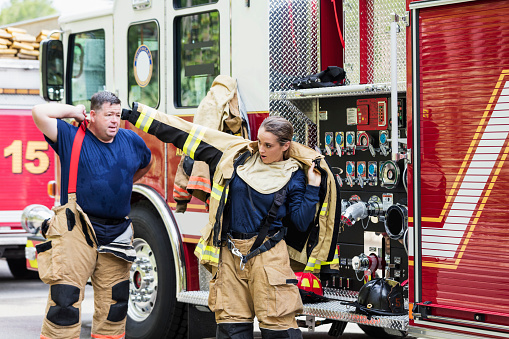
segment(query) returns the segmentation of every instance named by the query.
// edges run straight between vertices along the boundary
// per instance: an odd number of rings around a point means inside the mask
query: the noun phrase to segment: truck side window
[[[220,74],[219,37],[219,12],[214,11],[210,12],[177,17],[175,20],[176,44],[176,82],[175,86],[176,94],[176,103],[177,107],[188,107],[197,106],[206,94],[216,76]]]
[[[174,0],[174,7],[177,8],[183,8],[196,6],[200,5],[213,3],[217,3],[218,0]]]
[[[154,108],[157,108],[159,104],[159,26],[157,22],[153,21],[141,23],[131,25],[128,30],[128,103],[139,102]]]
[[[72,62],[71,66],[72,70],[70,80],[70,96],[68,101],[73,105],[84,104],[89,112],[90,108],[90,99],[93,94],[97,92],[105,89],[105,31],[101,29],[71,35],[69,39],[69,50]]]

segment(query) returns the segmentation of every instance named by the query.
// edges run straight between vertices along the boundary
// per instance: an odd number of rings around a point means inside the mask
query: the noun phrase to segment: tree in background
[[[22,21],[43,17],[55,14],[59,12],[53,7],[52,0],[9,0],[11,1],[2,7],[0,13],[0,26]]]

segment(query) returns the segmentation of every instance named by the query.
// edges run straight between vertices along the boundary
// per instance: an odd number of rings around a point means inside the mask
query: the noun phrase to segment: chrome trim
[[[186,288],[186,269],[183,251],[183,245],[181,241],[182,238],[177,224],[173,215],[166,202],[154,189],[143,184],[135,184],[133,187],[133,192],[138,193],[142,195],[149,200],[156,209],[158,213],[161,217],[166,228],[170,239],[174,259],[176,279],[176,290],[177,294]]]
[[[16,236],[10,237],[11,236],[2,235],[0,238],[0,246],[1,246],[8,245],[6,246],[13,245],[26,245],[27,241],[27,237],[20,237],[17,233]],[[26,235],[32,235],[30,234],[26,233],[28,234]]]
[[[419,129],[420,123],[420,105],[419,96],[420,92],[419,85],[419,65],[418,61],[419,57],[418,44],[419,37],[418,33],[419,21],[419,10],[412,10],[411,31],[412,68],[412,127],[413,133],[412,137],[413,141],[413,183],[414,205],[413,226],[414,248],[414,303],[422,302],[422,297],[421,292],[422,288],[421,275],[421,244],[420,240],[421,236],[421,224],[420,222],[421,214],[419,202],[420,194],[420,133]]]
[[[477,0],[426,0],[428,1],[423,1],[413,2],[408,5],[411,10],[425,8],[434,7],[438,6],[455,4],[467,2],[476,1]]]
[[[495,332],[494,331],[478,329],[470,327],[466,328],[466,327],[427,321],[424,320],[414,319],[414,323],[424,326],[431,326],[441,328],[448,331],[446,332],[439,330],[419,327],[413,326],[409,326],[409,334],[416,336],[420,336],[424,335],[428,337],[436,338],[459,339],[478,339],[480,335],[487,335],[501,337],[505,338],[509,338],[509,333]],[[450,330],[468,332],[475,333],[478,335],[472,335],[461,333],[455,333]],[[477,325],[481,325],[478,322]]]
[[[466,320],[462,319],[458,319],[446,317],[430,315],[429,316],[428,314],[427,319],[435,320],[452,322],[469,326],[479,326],[497,329],[505,330],[505,331],[509,330],[509,326],[494,324],[476,321]]]

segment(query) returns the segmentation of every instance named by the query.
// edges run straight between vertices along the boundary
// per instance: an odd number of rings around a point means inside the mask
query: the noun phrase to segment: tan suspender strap
[[[68,193],[76,193],[77,175],[78,170],[78,166],[80,155],[82,143],[86,132],[87,125],[87,121],[85,119],[78,128],[78,130],[73,142],[70,164],[69,180],[68,185]]]

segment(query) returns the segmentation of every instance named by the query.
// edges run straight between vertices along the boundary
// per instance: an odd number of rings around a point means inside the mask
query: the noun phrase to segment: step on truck
[[[347,322],[357,323],[367,333],[376,337],[413,335],[434,338],[503,338],[509,336],[509,295],[506,276],[508,169],[509,81],[509,2],[498,0],[340,0],[166,0],[114,1],[109,8],[60,17],[61,41],[52,41],[41,55],[43,95],[49,100],[89,105],[89,97],[102,88],[117,93],[126,107],[136,100],[163,112],[191,120],[216,75],[224,74],[236,78],[250,126],[252,140],[260,123],[267,115],[280,115],[290,120],[295,128],[294,140],[321,151],[334,171],[340,190],[338,199],[342,205],[342,231],[338,236],[339,271],[320,275],[325,294],[332,302],[305,305],[301,325],[313,330],[319,323],[332,323],[329,334],[339,338]],[[150,172],[133,187],[132,209],[137,257],[131,273],[127,334],[129,338],[201,337],[214,336],[213,315],[207,308],[209,274],[199,266],[193,252],[207,218],[206,205],[193,198],[185,213],[175,213],[176,203],[172,195],[175,173],[182,152],[171,145],[162,143],[126,122],[125,126],[145,139],[156,161]],[[361,315],[343,302],[358,300],[359,290],[368,282],[381,277],[402,284],[406,315]],[[312,82],[299,80],[327,69],[330,65],[344,68],[347,78],[339,84],[324,87],[319,78]],[[54,73],[66,74],[60,79]]]

